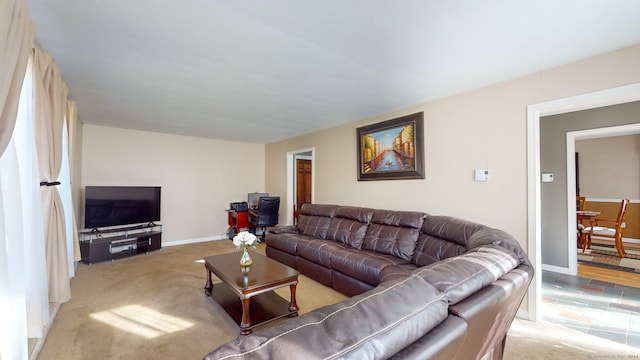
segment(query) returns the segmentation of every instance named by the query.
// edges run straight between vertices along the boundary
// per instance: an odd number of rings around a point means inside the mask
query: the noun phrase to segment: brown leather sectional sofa
[[[445,216],[434,216],[418,212],[394,211],[335,205],[305,204],[300,210],[298,225],[274,228],[266,237],[266,255],[297,269],[303,274],[352,297],[340,303],[324,307],[226,344],[207,355],[206,359],[309,359],[322,358],[363,359],[502,359],[506,335],[533,277],[533,268],[517,241],[505,232],[467,221]]]

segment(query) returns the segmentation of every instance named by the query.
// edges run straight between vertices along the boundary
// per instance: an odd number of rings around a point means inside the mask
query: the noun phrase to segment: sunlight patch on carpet
[[[154,338],[166,334],[184,330],[193,326],[195,324],[170,315],[164,314],[140,305],[135,304],[121,307],[110,310],[94,313],[90,315],[93,318],[107,324],[128,332],[142,336],[146,338]]]

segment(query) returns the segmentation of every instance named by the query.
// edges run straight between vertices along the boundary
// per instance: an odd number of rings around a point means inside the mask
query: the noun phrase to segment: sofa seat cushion
[[[422,226],[426,214],[417,212],[381,210],[375,210],[361,249],[370,250],[384,254],[392,255],[408,261],[412,259],[419,233],[419,230]]]
[[[303,234],[319,238],[320,239],[325,239],[327,230],[331,220],[338,208],[338,205],[312,204],[306,203],[301,207],[298,219],[297,227],[299,232]]]
[[[376,252],[364,250],[347,249],[339,252],[336,251],[331,259],[331,267],[334,271],[338,271],[346,275],[375,286],[379,284],[381,279],[380,274],[386,267],[409,263],[405,260],[394,256],[382,254]]]
[[[316,240],[302,242],[297,245],[297,255],[312,262],[323,266],[327,268],[332,268],[332,259],[336,253],[339,253],[343,250],[351,249],[351,246],[329,240],[322,240],[314,239]]]
[[[271,234],[270,232],[270,236],[267,236],[266,241],[268,247],[272,247],[292,255],[297,255],[297,247],[302,244],[315,241],[319,241],[311,236],[307,236],[300,234],[285,233]]]
[[[336,212],[329,225],[325,239],[332,240],[352,246],[353,248],[360,249],[370,222],[374,212],[373,209],[358,207],[340,206]]]
[[[448,318],[448,308],[445,296],[418,276],[412,276],[396,282],[386,282],[371,290],[336,304],[323,307],[261,331],[254,332],[251,336],[241,336],[208,354],[204,359],[286,359],[290,358],[305,359],[386,359],[413,343]]]
[[[490,245],[485,245],[469,251],[462,255],[446,259],[425,267],[417,268],[416,273],[446,295],[450,305],[456,304],[498,279],[519,265],[518,256],[511,251],[500,246]]]

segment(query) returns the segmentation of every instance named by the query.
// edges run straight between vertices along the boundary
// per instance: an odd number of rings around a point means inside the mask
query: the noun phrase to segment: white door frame
[[[632,135],[640,133],[640,123],[591,129],[567,132],[566,136],[567,178],[567,198],[568,240],[568,274],[577,275],[577,253],[575,250],[577,247],[577,239],[576,235],[577,221],[575,214],[576,175],[575,168],[575,141],[582,140],[629,135]]]
[[[296,166],[295,162],[297,154],[307,153],[311,152],[312,170],[312,189],[311,198],[313,204],[315,197],[315,183],[316,185],[315,177],[316,173],[315,168],[315,147],[314,147],[287,152],[287,175],[286,173],[287,183],[286,219],[286,225],[293,225],[293,207],[296,195],[296,186],[295,182]]]
[[[541,302],[541,230],[540,159],[540,117],[560,114],[636,101],[640,100],[640,83],[637,83],[618,87],[530,105],[527,106],[527,131],[528,195],[528,255],[537,273],[529,288],[528,295],[528,318],[533,321],[540,321],[542,315],[538,308]],[[571,206],[575,206],[575,200]]]

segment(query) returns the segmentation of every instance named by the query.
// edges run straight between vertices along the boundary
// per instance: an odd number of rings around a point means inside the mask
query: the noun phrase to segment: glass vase
[[[250,256],[247,248],[243,248],[243,252],[242,256],[240,260],[240,266],[243,267],[247,267],[251,266],[252,262],[252,260]]]

